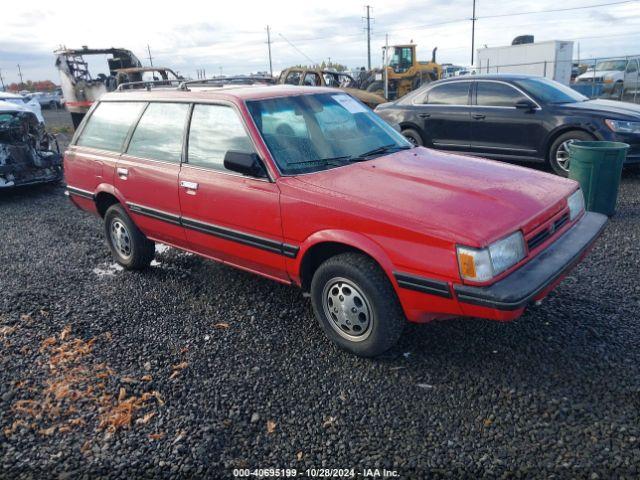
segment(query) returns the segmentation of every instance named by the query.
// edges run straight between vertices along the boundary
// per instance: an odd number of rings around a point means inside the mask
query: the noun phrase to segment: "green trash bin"
[[[570,162],[569,167],[569,177],[579,182],[583,192],[586,210],[602,213],[609,216],[614,215],[623,165],[629,145],[621,142],[597,141],[573,141],[568,145]]]

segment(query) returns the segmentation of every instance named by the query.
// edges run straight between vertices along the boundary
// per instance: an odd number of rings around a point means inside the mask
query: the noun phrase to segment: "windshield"
[[[626,67],[626,60],[610,60],[608,61],[604,61],[596,63],[596,71],[624,71]]]
[[[574,90],[558,82],[544,78],[528,78],[515,80],[512,82],[542,102],[554,104],[571,103],[586,101],[588,98]]]
[[[345,93],[327,93],[323,94],[302,95],[246,102],[250,113],[281,172],[285,175],[309,173],[345,165],[352,162],[366,160],[398,150],[411,148],[411,144],[400,134],[358,101]]]

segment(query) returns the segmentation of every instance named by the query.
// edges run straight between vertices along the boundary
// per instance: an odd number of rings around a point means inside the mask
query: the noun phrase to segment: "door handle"
[[[420,113],[417,115],[421,118],[428,118],[432,115],[429,113]]]
[[[126,180],[128,177],[129,172],[127,168],[118,167],[116,170],[117,174],[121,180]]]
[[[473,114],[472,117],[473,118],[477,120],[481,120],[486,118],[486,115],[482,114]]]
[[[198,188],[198,183],[194,182],[186,181],[180,181],[180,186],[189,190],[197,190]]]

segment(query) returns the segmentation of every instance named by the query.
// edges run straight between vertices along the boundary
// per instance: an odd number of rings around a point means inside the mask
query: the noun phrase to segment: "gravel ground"
[[[324,338],[301,292],[173,249],[159,248],[153,267],[141,273],[116,269],[105,246],[100,220],[75,209],[62,194],[62,186],[43,186],[0,193],[1,239],[0,262],[0,478],[161,477],[231,478],[233,468],[384,468],[396,470],[402,478],[444,477],[637,478],[640,474],[640,298],[638,250],[640,239],[640,174],[624,174],[619,210],[593,252],[540,307],[531,308],[520,320],[507,324],[467,319],[408,326],[400,345],[382,359],[366,360],[338,351]]]

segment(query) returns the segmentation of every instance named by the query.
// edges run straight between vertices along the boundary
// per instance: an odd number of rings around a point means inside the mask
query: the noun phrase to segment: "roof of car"
[[[101,97],[100,101],[152,101],[181,100],[226,100],[230,101],[237,100],[243,101],[250,100],[257,100],[296,95],[335,92],[345,93],[338,89],[319,87],[310,87],[286,85],[226,85],[221,87],[201,86],[190,86],[188,90],[161,88],[146,90],[128,90],[108,93]]]
[[[467,80],[468,81],[476,79],[485,80],[502,80],[506,81],[511,80],[521,80],[531,78],[543,78],[535,75],[517,74],[513,74],[505,73],[503,74],[481,74],[467,75],[445,78],[447,79],[438,80],[438,83],[442,82],[459,81]]]

